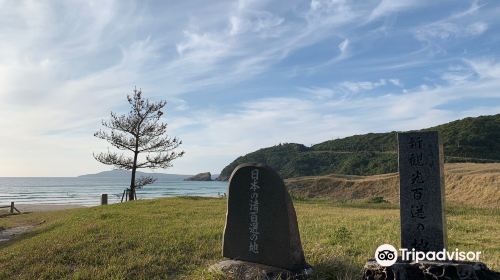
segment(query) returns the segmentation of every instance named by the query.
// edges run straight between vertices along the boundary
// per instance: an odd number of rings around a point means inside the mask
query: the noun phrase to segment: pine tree
[[[109,150],[104,153],[93,154],[95,159],[100,162],[107,165],[112,165],[120,169],[131,170],[131,174],[129,200],[134,200],[136,189],[155,182],[157,180],[149,176],[143,177],[136,179],[136,173],[137,169],[146,168],[156,169],[157,168],[167,168],[172,166],[172,161],[184,155],[184,151],[177,152],[176,149],[183,143],[177,138],[172,138],[167,135],[167,124],[161,121],[166,101],[153,102],[142,97],[142,91],[134,88],[132,96],[128,95],[127,98],[131,108],[127,115],[121,115],[111,112],[111,118],[107,121],[102,120],[102,125],[107,129],[98,131],[93,135],[106,141],[122,152],[114,152]]]

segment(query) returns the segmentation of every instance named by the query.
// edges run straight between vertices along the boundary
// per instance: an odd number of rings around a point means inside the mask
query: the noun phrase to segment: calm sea
[[[119,202],[122,196],[124,189],[128,187],[127,181],[113,178],[82,178],[60,177],[0,177],[0,206],[9,205],[12,200],[17,204],[77,204],[90,206],[100,204],[100,195],[107,192],[109,204]],[[155,184],[146,186],[145,188],[137,191],[137,195],[138,199],[149,199],[162,197],[183,196],[216,196],[227,191],[227,182],[212,181],[206,182],[184,181],[164,181],[158,180]]]

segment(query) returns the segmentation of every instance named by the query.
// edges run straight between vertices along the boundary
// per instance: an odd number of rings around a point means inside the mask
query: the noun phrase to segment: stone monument
[[[446,223],[444,213],[444,178],[443,171],[444,159],[442,145],[439,140],[438,132],[433,131],[421,132],[398,133],[399,163],[400,195],[401,248],[426,252],[443,250],[446,246]]]
[[[310,268],[305,261],[298,228],[296,214],[290,197],[283,181],[277,173],[269,167],[259,164],[242,164],[235,168],[229,180],[228,203],[226,222],[223,239],[223,256],[232,260],[222,262],[212,267],[232,275],[236,279],[265,279],[271,275],[284,275],[298,279],[310,273]]]
[[[401,248],[423,252],[439,252],[446,248],[447,237],[444,210],[444,180],[443,171],[444,161],[443,148],[437,132],[433,131],[421,132],[398,133],[400,196]],[[489,270],[485,264],[480,262],[448,261],[423,261],[419,262],[397,259],[389,266],[382,266],[374,260],[370,260],[365,264],[363,280],[388,280],[392,279],[407,280],[435,279],[440,280],[452,279],[463,280],[487,280],[500,279],[500,273]]]

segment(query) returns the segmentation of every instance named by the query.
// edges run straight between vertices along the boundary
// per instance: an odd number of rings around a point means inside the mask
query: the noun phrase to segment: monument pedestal
[[[424,280],[428,279],[437,280],[496,280],[500,279],[500,273],[489,270],[485,264],[480,262],[469,262],[449,261],[445,262],[435,261],[407,262],[398,261],[394,265],[387,267],[380,266],[375,260],[369,260],[364,266],[363,280]]]
[[[225,260],[211,266],[209,270],[215,272],[223,273],[225,275],[225,279],[252,280],[284,279],[297,280],[303,280],[308,279],[308,277],[312,272],[312,268],[308,266],[300,270],[292,271],[280,268],[261,264],[236,260]]]

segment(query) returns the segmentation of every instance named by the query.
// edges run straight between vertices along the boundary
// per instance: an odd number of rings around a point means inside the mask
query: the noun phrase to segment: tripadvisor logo
[[[375,254],[375,258],[378,264],[382,266],[390,266],[394,264],[396,262],[397,258],[397,251],[395,247],[389,244],[384,244],[380,246],[376,250]]]
[[[399,250],[399,256],[402,261],[413,261],[417,263],[420,261],[478,261],[482,251],[471,251],[467,252],[456,249],[453,251],[449,251],[445,249],[438,251],[431,251],[427,252],[417,251],[414,249],[410,250],[403,248]],[[375,259],[379,265],[384,266],[384,267],[393,265],[397,261],[398,257],[398,250],[393,246],[389,244],[383,244],[376,249],[375,255]]]

